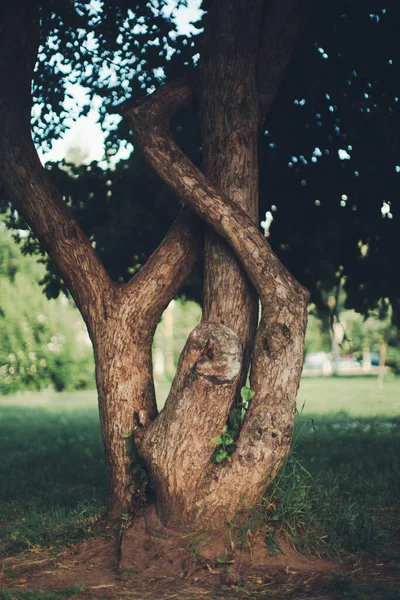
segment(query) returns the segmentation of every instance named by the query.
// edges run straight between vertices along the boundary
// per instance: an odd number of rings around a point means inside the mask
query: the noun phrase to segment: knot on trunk
[[[292,340],[292,336],[289,328],[287,325],[279,323],[272,323],[265,328],[264,346],[267,353],[271,358],[275,358],[285,350]]]
[[[198,325],[193,331],[189,337],[187,344],[190,353],[196,353],[200,354],[193,367],[197,374],[216,384],[222,384],[231,382],[239,374],[242,360],[242,352],[241,345],[237,336],[232,330],[227,327],[213,323],[203,322]]]

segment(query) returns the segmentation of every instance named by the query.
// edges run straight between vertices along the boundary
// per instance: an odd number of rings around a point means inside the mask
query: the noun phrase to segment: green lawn
[[[305,379],[301,385],[293,454],[278,480],[279,486],[271,489],[278,508],[272,512],[265,508],[265,519],[271,536],[277,531],[293,538],[301,549],[326,553],[360,550],[394,552],[392,542],[398,534],[398,491],[400,487],[400,428],[399,381],[389,380],[382,391],[378,389],[375,379],[361,378],[326,379]],[[32,393],[0,398],[0,552],[15,552],[36,546],[60,546],[94,534],[93,521],[107,503],[107,488],[95,391],[71,393]]]
[[[400,416],[400,380],[388,375],[381,390],[378,386],[376,377],[351,376],[325,378],[321,377],[313,378],[302,378],[297,400],[297,406],[299,411],[303,410],[304,414],[336,414],[340,412],[345,412],[350,415],[363,417],[383,415],[390,416]]]
[[[322,377],[302,379],[297,399],[297,407],[299,412],[325,415],[343,412],[353,416],[376,416],[380,415],[393,416],[400,415],[400,380],[388,375],[382,390],[378,387],[376,377],[348,377],[326,378]],[[77,410],[95,410],[97,402],[96,390],[67,393],[47,392],[28,392],[10,396],[0,397],[0,406],[31,407],[40,407],[52,412],[73,412]],[[156,388],[159,406],[163,405],[169,390],[169,385],[165,380],[156,384]]]

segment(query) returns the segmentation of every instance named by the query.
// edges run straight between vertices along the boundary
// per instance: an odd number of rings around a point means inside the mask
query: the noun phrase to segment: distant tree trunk
[[[386,368],[387,345],[387,344],[383,336],[382,335],[382,340],[380,346],[380,358],[379,362],[378,383],[378,387],[383,390],[384,384],[384,379]]]
[[[181,81],[166,85],[137,105],[129,102],[122,110],[131,122],[137,140],[156,171],[209,228],[207,236],[204,316],[187,340],[164,410],[158,415],[155,401],[151,359],[152,338],[159,318],[190,273],[197,256],[200,237],[199,219],[185,209],[152,256],[126,286],[113,283],[90,243],[41,165],[30,136],[31,80],[38,43],[38,16],[36,2],[18,1],[1,9],[0,28],[0,175],[7,192],[57,266],[86,323],[94,347],[101,427],[111,490],[110,517],[131,511],[144,497],[134,473],[138,459],[146,461],[161,521],[177,529],[203,526],[220,527],[241,509],[253,506],[290,447],[297,389],[302,366],[308,294],[278,261],[257,226],[258,173],[257,136],[264,117],[275,96],[296,40],[307,2],[300,0],[254,0],[219,0],[211,5],[204,52],[200,88],[205,172],[199,171],[176,145],[169,131],[169,120],[176,111],[194,102],[191,86]],[[219,436],[246,376],[252,353],[250,381],[255,393],[230,460],[216,466],[210,460],[216,446],[212,439]],[[127,446],[128,435],[136,447],[134,454]],[[257,328],[257,300],[261,305],[261,318]]]

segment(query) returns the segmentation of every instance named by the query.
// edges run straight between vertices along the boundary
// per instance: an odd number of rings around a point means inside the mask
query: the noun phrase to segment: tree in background
[[[387,93],[376,66],[389,60],[394,40],[391,21],[364,2],[336,2],[329,16],[318,7],[306,25],[310,3],[300,0],[247,2],[240,0],[204,2],[204,33],[187,38],[177,34],[162,2],[139,3],[35,2],[19,1],[1,10],[1,117],[0,156],[3,186],[57,268],[83,316],[94,346],[101,424],[112,495],[110,516],[129,511],[143,497],[135,479],[135,456],[145,460],[156,495],[160,520],[173,527],[219,526],[241,509],[252,505],[266,486],[266,477],[286,454],[290,444],[296,395],[301,369],[308,294],[282,265],[257,227],[259,195],[275,217],[270,235],[275,248],[319,302],[321,287],[350,272],[348,297],[367,311],[381,296],[389,297],[396,313],[399,283],[392,277],[396,219],[389,219],[393,188],[388,187],[383,198],[377,184],[388,164],[395,174],[395,96]],[[64,175],[52,167],[47,174],[41,166],[30,138],[31,79],[34,85],[33,135],[48,141],[61,131],[66,76],[77,78],[89,88],[89,99],[101,95],[100,116],[110,129],[107,144],[110,154],[117,149],[117,139],[131,140],[130,126],[135,137],[132,186],[121,187],[98,169],[86,191],[77,183],[75,193],[60,195],[53,182]],[[204,257],[203,318],[186,342],[164,411],[157,415],[152,374],[151,344],[160,315],[191,273],[202,242],[202,221],[206,222]],[[250,382],[254,395],[227,461],[213,464],[215,447],[248,372],[251,360]],[[184,209],[150,259],[148,249],[142,252],[141,228],[162,226],[180,209],[164,186],[143,167],[138,146],[153,169],[198,216]],[[368,159],[368,171],[343,161],[358,145],[360,166]],[[126,253],[122,268],[114,267],[124,245],[132,242],[132,230],[139,242]],[[374,131],[378,151],[363,152],[365,137],[369,140]],[[137,453],[130,455],[123,436],[133,436]],[[57,278],[50,272],[47,289],[56,294]],[[301,30],[304,36],[288,72],[288,66]],[[115,105],[123,101],[124,120],[115,119]],[[350,205],[349,190],[342,190],[343,181],[361,201]],[[335,68],[322,68],[332,54]],[[117,248],[107,265],[107,247]],[[362,51],[351,41],[360,33]],[[386,40],[377,50],[370,38]],[[380,122],[385,123],[385,139],[380,140]],[[363,41],[375,50],[367,58]],[[257,313],[258,297],[263,307],[260,322]],[[381,220],[382,201],[389,209]],[[149,207],[164,217],[154,219]],[[92,178],[94,165],[84,176]],[[341,244],[335,243],[340,226]],[[363,184],[354,192],[355,180]]]
[[[0,228],[0,394],[8,394],[23,390],[37,390],[50,387],[59,391],[92,387],[94,383],[94,370],[91,349],[87,342],[87,335],[79,316],[65,296],[61,296],[58,300],[47,301],[39,289],[39,282],[43,277],[45,271],[42,265],[37,264],[34,258],[29,257],[23,258],[18,248],[3,224]]]

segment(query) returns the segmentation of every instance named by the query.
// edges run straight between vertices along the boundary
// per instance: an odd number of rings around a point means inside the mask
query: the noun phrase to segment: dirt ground
[[[99,599],[191,600],[206,599],[219,600],[275,598],[316,600],[342,598],[350,595],[340,590],[334,590],[329,582],[332,573],[340,573],[360,582],[371,581],[390,585],[391,590],[400,590],[400,572],[389,561],[381,562],[369,557],[355,558],[339,564],[329,561],[302,555],[286,544],[283,548],[284,553],[270,555],[262,538],[255,535],[250,546],[243,548],[219,539],[209,540],[206,534],[178,536],[168,531],[154,528],[149,520],[140,519],[117,540],[109,534],[72,546],[56,555],[35,549],[23,555],[4,558],[0,564],[0,589],[14,590],[18,599],[18,591],[29,590],[54,591],[77,585],[84,586],[84,591],[72,595],[76,600]]]

